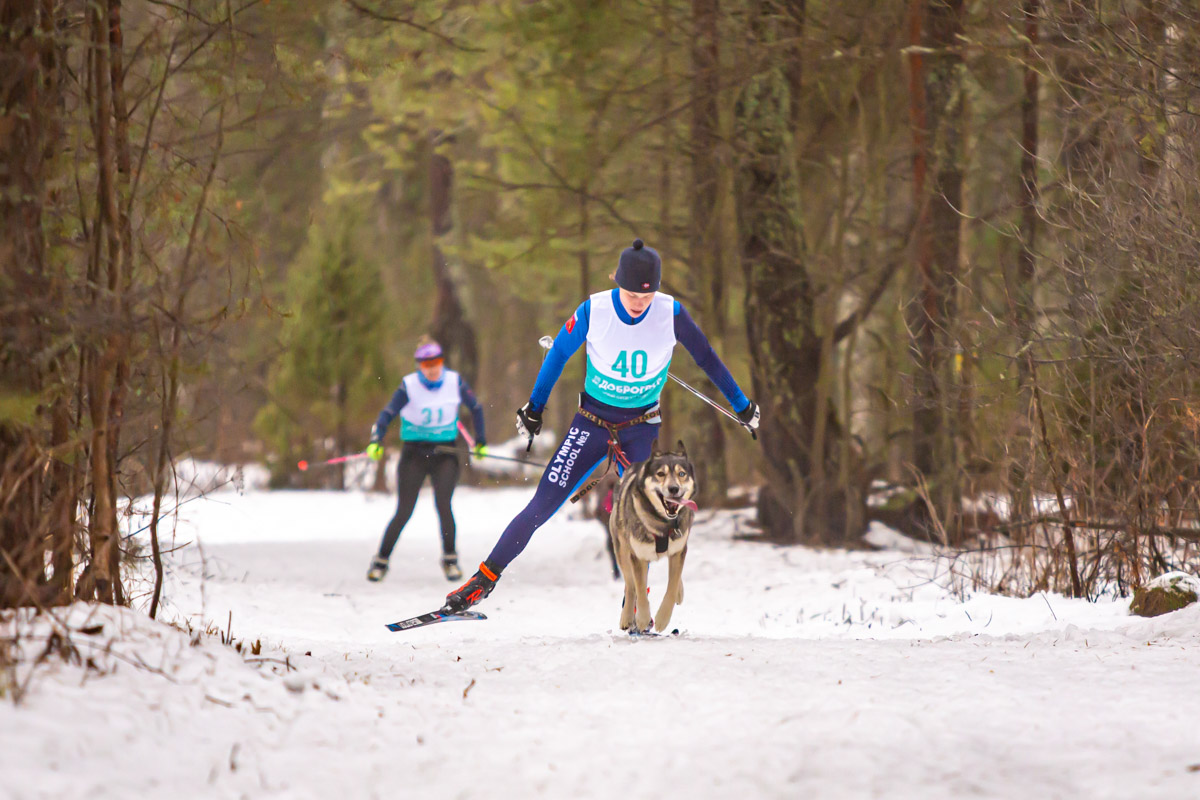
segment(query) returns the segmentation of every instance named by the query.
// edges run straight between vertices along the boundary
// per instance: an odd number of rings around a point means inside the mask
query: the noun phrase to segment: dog
[[[620,622],[621,629],[637,633],[648,631],[652,623],[660,633],[668,627],[675,606],[683,602],[682,570],[687,551],[687,544],[696,509],[697,486],[694,467],[681,440],[677,451],[665,453],[660,450],[657,439],[652,444],[650,459],[626,469],[615,490],[609,532],[625,584],[625,589]],[[654,617],[650,617],[647,578],[649,563],[664,556],[669,558],[668,581],[665,595]]]

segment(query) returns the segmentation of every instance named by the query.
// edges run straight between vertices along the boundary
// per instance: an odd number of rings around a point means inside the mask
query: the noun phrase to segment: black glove
[[[480,569],[465,583],[460,587],[447,595],[444,609],[451,612],[461,612],[475,605],[488,596],[494,588],[499,578],[500,572],[491,568],[486,561],[480,564]]]
[[[519,434],[528,438],[532,441],[533,437],[540,433],[542,426],[542,412],[533,410],[531,402],[528,402],[517,411],[517,420],[516,427]]]
[[[757,404],[751,399],[746,408],[737,413],[738,418],[747,428],[750,432],[753,438],[757,439],[756,432],[759,428],[760,420],[760,410]]]

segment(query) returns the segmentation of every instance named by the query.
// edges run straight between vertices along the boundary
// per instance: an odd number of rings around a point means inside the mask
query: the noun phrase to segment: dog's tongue
[[[682,506],[690,508],[694,512],[698,511],[698,507],[696,503],[692,500],[688,499],[689,500],[684,500],[677,503],[677,506]]]

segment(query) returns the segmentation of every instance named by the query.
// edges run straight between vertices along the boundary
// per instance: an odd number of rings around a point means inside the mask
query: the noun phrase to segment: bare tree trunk
[[[661,251],[669,249],[672,237],[671,214],[673,206],[671,192],[671,166],[676,156],[674,150],[674,129],[672,123],[661,124],[661,139],[659,155],[659,216],[657,230],[657,242],[653,245]],[[676,397],[672,392],[664,392],[660,398],[662,421],[660,428],[660,437],[665,442],[675,441],[677,432],[684,427],[678,424],[675,417]],[[659,108],[670,108],[672,100],[672,84],[669,74],[671,46],[661,46],[659,50],[659,78],[663,84],[658,98]],[[661,0],[659,7],[659,35],[663,42],[669,42],[671,34],[671,0]]]
[[[428,179],[429,183],[431,231],[431,261],[437,292],[434,310],[430,324],[431,334],[451,357],[454,368],[464,376],[470,384],[474,384],[478,373],[478,346],[475,328],[466,315],[452,271],[438,242],[453,229],[452,201],[453,181],[453,166],[449,158],[437,151],[436,144],[441,135],[435,134],[431,143]]]
[[[720,194],[719,167],[720,124],[719,115],[720,68],[718,28],[719,0],[692,0],[692,61],[691,179],[690,258],[696,297],[701,299],[702,320],[708,336],[719,352],[725,328],[723,311],[725,286],[723,231],[718,211]],[[725,422],[715,410],[706,406],[696,410],[695,417],[701,421],[699,446],[695,447],[699,480],[709,504],[720,505],[727,496],[729,483],[726,462]]]
[[[761,404],[764,422],[773,434],[761,438],[768,483],[759,494],[759,522],[770,537],[794,541],[841,543],[846,532],[847,488],[813,477],[842,474],[837,464],[841,428],[828,403],[819,402],[820,391],[833,391],[836,383],[822,364],[829,347],[852,332],[857,322],[838,325],[829,342],[816,328],[816,291],[805,267],[806,250],[791,126],[793,94],[799,91],[781,65],[768,66],[750,80],[738,101],[736,140],[742,149],[738,162],[736,191],[742,265],[746,283],[745,314],[754,392]],[[765,1],[752,5],[749,28],[754,42],[767,51],[776,41],[765,15],[775,7]],[[816,436],[820,428],[828,435]]]
[[[104,334],[99,352],[89,361],[88,404],[92,431],[90,456],[93,506],[89,527],[92,550],[92,558],[82,595],[110,603],[124,603],[120,582],[115,477],[110,410],[116,370],[123,344],[116,322],[120,318],[123,258],[119,230],[119,215],[111,124],[113,116],[108,21],[105,10],[94,5],[89,8],[93,47],[94,132],[98,165],[98,205],[106,240],[101,263],[105,268],[107,293],[98,294],[98,308],[104,321]]]
[[[335,433],[335,449],[338,456],[348,453],[348,380],[343,374],[338,380],[335,389],[335,404],[336,410]],[[344,491],[346,487],[346,475],[347,463],[342,463],[336,473],[336,483],[335,488],[340,491]]]
[[[1033,63],[1039,38],[1039,23],[1041,0],[1024,0],[1022,10],[1025,36],[1021,112],[1021,142],[1019,206],[1021,211],[1015,287],[1011,294],[1018,338],[1017,353],[1024,353],[1033,345],[1035,322],[1036,244],[1039,192],[1037,174],[1037,161],[1039,140],[1038,113],[1039,72]],[[1009,472],[1015,520],[1026,520],[1032,518],[1032,494],[1028,471],[1033,454],[1032,427],[1028,421],[1033,409],[1031,359],[1017,356],[1017,386],[1019,401],[1019,418],[1022,422],[1022,430],[1014,439],[1014,447],[1019,449]],[[1025,540],[1028,529],[1019,525],[1014,532],[1019,540]]]
[[[935,480],[934,492],[943,524],[952,537],[958,533],[959,508],[956,385],[952,359],[946,358],[953,347],[956,288],[961,234],[963,129],[962,57],[959,51],[963,12],[962,0],[912,0],[910,11],[910,116],[913,133],[913,185],[918,217],[916,240],[917,301],[912,310],[916,364],[913,436],[913,463],[918,472]],[[927,181],[932,170],[932,185]]]
[[[913,465],[920,472],[928,476],[935,470],[939,403],[934,358],[936,347],[934,322],[937,314],[932,258],[930,206],[926,185],[928,172],[929,128],[925,80],[924,25],[924,0],[910,0],[909,57],[909,82],[910,120],[913,138],[912,181],[917,220],[914,238],[914,251],[918,283],[917,302],[912,311],[913,344],[917,361],[914,383]]]
[[[121,283],[118,305],[120,330],[127,331],[133,329],[129,301],[133,281],[134,255],[131,215],[132,202],[131,191],[132,160],[129,136],[129,116],[124,85],[125,78],[121,8],[121,0],[108,0],[110,63],[110,79],[114,127],[113,132],[117,184],[115,188],[118,206],[117,232],[120,240],[121,264],[119,279]],[[131,349],[127,338],[118,355],[114,376],[110,408],[109,458],[114,467],[114,497],[116,492],[116,467],[119,461],[119,446],[125,411],[125,403],[130,375]]]

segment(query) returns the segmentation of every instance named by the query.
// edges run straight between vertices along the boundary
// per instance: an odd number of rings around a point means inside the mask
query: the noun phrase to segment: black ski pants
[[[457,453],[443,451],[438,448],[451,447],[453,443],[403,442],[397,475],[398,491],[398,505],[395,514],[388,525],[380,546],[379,557],[389,558],[402,530],[411,517],[421,488],[427,475],[431,480],[441,530],[443,554],[455,553],[456,528],[451,507],[451,499],[460,471],[459,457]]]

